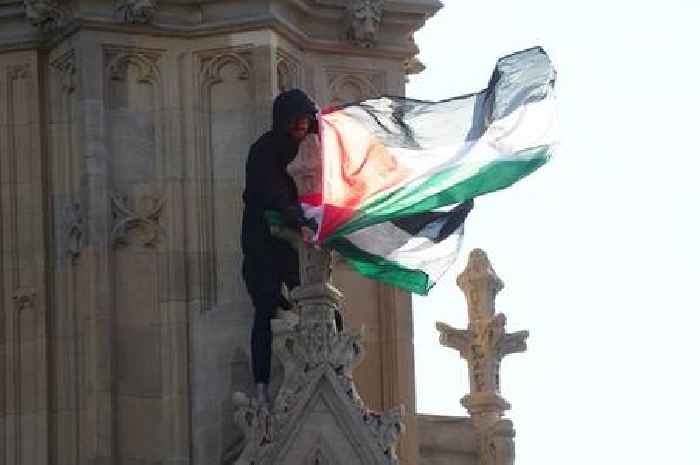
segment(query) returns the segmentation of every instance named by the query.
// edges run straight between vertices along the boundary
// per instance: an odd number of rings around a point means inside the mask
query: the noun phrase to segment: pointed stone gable
[[[361,332],[337,331],[334,314],[341,309],[342,295],[328,282],[330,258],[328,252],[308,247],[287,231],[282,233],[300,252],[302,275],[302,285],[291,294],[298,304],[300,317],[298,322],[276,321],[273,327],[275,334],[275,353],[284,365],[284,381],[269,411],[241,392],[233,394],[236,422],[245,435],[241,446],[224,461],[229,465],[397,465],[396,445],[404,426],[401,421],[404,415],[404,407],[398,407],[383,413],[373,412],[364,405],[352,381],[352,370],[362,357]]]

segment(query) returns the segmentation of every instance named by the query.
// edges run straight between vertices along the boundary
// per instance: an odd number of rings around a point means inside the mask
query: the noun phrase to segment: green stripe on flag
[[[374,200],[359,209],[353,218],[335,232],[327,239],[326,243],[366,227],[413,214],[427,212],[441,207],[463,202],[481,195],[506,188],[535,171],[550,159],[550,146],[543,146],[518,152],[512,158],[496,160],[480,168],[478,172],[446,188],[440,186],[449,186],[451,182],[461,174],[462,166],[454,167],[437,174],[413,186],[409,185]]]
[[[365,251],[355,246],[348,239],[340,238],[326,244],[339,252],[353,269],[367,278],[380,281],[421,295],[427,295],[429,290],[435,285],[424,271],[408,269],[395,262]]]
[[[284,223],[281,215],[279,211],[273,210],[265,210],[264,213],[265,218],[269,226],[270,225],[283,225]]]

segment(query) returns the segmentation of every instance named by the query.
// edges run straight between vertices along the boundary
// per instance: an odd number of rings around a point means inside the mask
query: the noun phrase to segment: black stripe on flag
[[[473,199],[469,199],[448,211],[437,211],[414,214],[400,219],[393,220],[392,223],[397,227],[415,237],[423,236],[436,243],[440,242],[455,232],[465,221],[474,204]],[[437,226],[432,228],[427,227],[431,225]]]

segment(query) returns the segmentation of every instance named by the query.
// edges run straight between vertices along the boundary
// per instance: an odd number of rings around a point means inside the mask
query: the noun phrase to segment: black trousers
[[[251,297],[255,310],[255,314],[251,337],[251,352],[253,372],[255,382],[269,384],[270,380],[271,355],[272,351],[272,336],[270,320],[275,316],[275,312],[278,307],[285,307],[288,303],[282,294],[281,287],[283,282],[290,291],[300,284],[298,253],[285,243],[274,241],[267,250],[245,255],[242,273],[248,292]]]

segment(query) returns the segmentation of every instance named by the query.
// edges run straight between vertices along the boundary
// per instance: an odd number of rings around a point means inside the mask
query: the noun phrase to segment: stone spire
[[[284,366],[284,380],[269,413],[242,393],[235,393],[233,397],[237,407],[235,418],[245,437],[240,448],[224,461],[229,464],[242,465],[305,465],[309,464],[386,465],[397,464],[396,445],[403,428],[404,407],[400,406],[383,413],[373,412],[365,407],[352,381],[352,370],[362,357],[361,332],[337,331],[335,313],[342,310],[342,295],[330,282],[330,252],[304,244],[298,233],[282,228],[273,229],[273,233],[293,244],[300,256],[301,285],[291,293],[299,311],[299,321],[292,323],[279,321],[272,327],[275,334],[274,350]]]
[[[514,461],[514,439],[515,433],[511,420],[501,418],[511,405],[500,394],[500,363],[505,355],[526,351],[527,330],[508,334],[505,329],[506,317],[500,313],[496,313],[495,300],[497,293],[503,289],[503,283],[494,270],[485,252],[476,248],[470,254],[467,266],[457,280],[458,285],[465,295],[468,303],[468,326],[466,330],[455,329],[444,323],[437,322],[441,345],[459,350],[461,357],[468,362],[470,391],[460,402],[467,409],[473,420],[479,440],[480,456],[480,465],[512,465]]]

